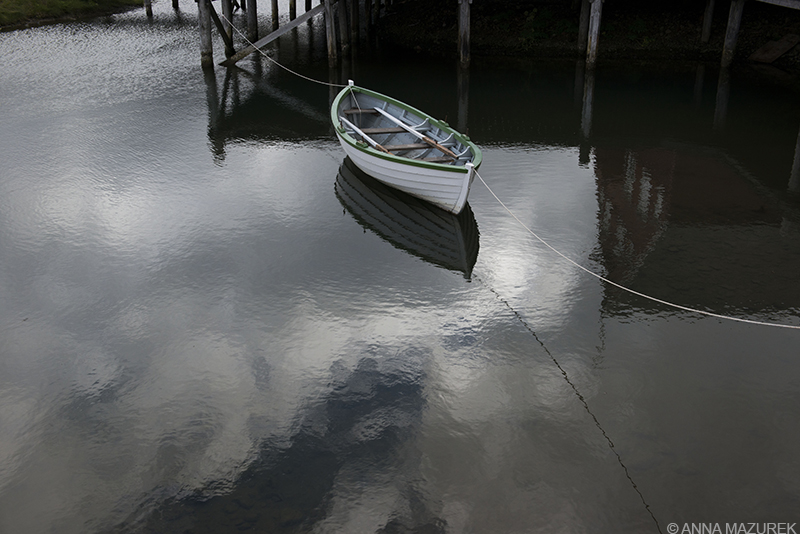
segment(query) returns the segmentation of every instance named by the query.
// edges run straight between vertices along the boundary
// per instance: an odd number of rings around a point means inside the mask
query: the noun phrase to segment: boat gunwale
[[[338,136],[354,148],[371,156],[405,165],[411,165],[429,169],[460,173],[468,173],[469,169],[464,165],[457,166],[453,165],[424,161],[382,152],[369,146],[363,146],[350,135],[342,125],[338,115],[341,102],[346,95],[353,91],[362,93],[385,101],[397,106],[406,111],[416,114],[423,119],[427,119],[434,125],[441,130],[451,134],[463,144],[469,147],[474,156],[471,162],[475,169],[479,167],[482,161],[481,149],[464,134],[452,128],[449,124],[403,102],[374,91],[354,85],[347,85],[335,98],[331,106],[331,119]]]

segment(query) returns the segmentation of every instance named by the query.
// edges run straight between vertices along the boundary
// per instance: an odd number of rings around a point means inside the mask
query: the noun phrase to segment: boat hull
[[[340,143],[343,149],[357,167],[367,174],[389,186],[431,203],[453,214],[459,214],[466,204],[471,186],[474,179],[474,171],[465,168],[462,172],[425,167],[381,158],[351,145],[337,132]]]

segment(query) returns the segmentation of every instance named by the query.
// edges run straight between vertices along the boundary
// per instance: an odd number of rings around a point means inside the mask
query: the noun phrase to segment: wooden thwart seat
[[[343,111],[345,115],[362,114],[378,114],[378,112],[373,109],[350,108]]]
[[[427,144],[421,143],[411,143],[413,144],[391,145],[384,145],[384,148],[391,151],[415,150],[418,149],[427,149],[431,147]]]
[[[391,154],[394,152],[424,149],[437,148],[452,154],[448,149],[431,140],[425,136],[418,135],[424,143],[414,143],[383,146],[367,135],[367,133],[390,133],[386,130],[391,130],[393,134],[396,130],[404,131],[408,131],[409,127],[389,128],[367,128],[361,129],[342,116],[340,116],[340,121],[358,135],[362,138],[363,142],[384,153]],[[422,161],[440,163],[449,163],[455,161],[456,157],[448,155],[443,157],[413,158]]]
[[[436,148],[444,154],[454,160],[458,158],[451,150],[432,139],[426,136],[385,111],[375,106],[373,109],[387,119],[432,147]],[[426,119],[423,124],[427,124],[428,120]]]
[[[402,127],[374,127],[372,128],[364,128],[361,130],[365,133],[375,134],[388,133],[401,133],[405,131]]]

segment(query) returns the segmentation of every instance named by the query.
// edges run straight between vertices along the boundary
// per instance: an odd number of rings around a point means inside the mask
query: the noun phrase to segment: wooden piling
[[[581,2],[577,48],[580,53],[585,53],[587,48],[591,5],[590,0],[582,0]]]
[[[233,28],[232,24],[233,16],[233,5],[232,0],[222,0],[222,8],[223,18],[222,23],[224,31],[227,36],[225,40],[225,49],[226,57],[231,57],[235,52],[232,41],[233,35]]]
[[[297,9],[296,0],[290,0],[289,3],[289,18],[290,20],[294,20],[297,16]]]
[[[355,54],[360,37],[359,27],[359,0],[349,0],[349,16],[350,36],[351,46]]]
[[[144,5],[146,13],[147,18],[153,17],[152,2],[152,0],[144,0]]]
[[[271,4],[272,10],[272,31],[278,30],[279,26],[279,11],[278,0],[272,0]]]
[[[732,63],[739,32],[745,0],[732,0],[730,7],[726,33],[721,61],[721,66],[724,70]]]
[[[471,0],[458,0],[459,4],[458,27],[458,44],[460,64],[465,67],[469,65],[470,61],[470,8]]]
[[[710,38],[711,28],[712,23],[715,0],[707,0],[707,2],[704,14],[701,41],[704,44],[708,43]]]
[[[325,21],[326,35],[329,63],[335,63],[338,57],[336,42],[335,30],[333,16],[332,0],[323,0],[324,9],[325,15],[324,14]]]
[[[198,1],[206,3],[210,16],[217,28],[225,44],[226,56],[229,57],[234,53],[232,38],[227,32],[227,31],[210,0],[200,0]]]
[[[349,51],[349,33],[347,23],[348,18],[347,13],[348,9],[346,4],[347,0],[338,0],[335,5],[336,9],[336,17],[338,18],[339,32],[339,39],[342,56],[346,56]]]
[[[258,30],[257,7],[256,0],[242,0],[247,3],[247,37],[251,42],[258,41]]]
[[[179,0],[172,0],[172,6],[174,10],[179,10]]]
[[[204,68],[213,67],[213,50],[211,34],[211,22],[210,7],[206,0],[201,0],[197,2],[198,8],[198,12],[200,39],[201,66]]]
[[[597,57],[597,53],[603,0],[590,0],[591,6],[588,37],[587,56],[587,68],[592,70],[595,66]]]
[[[367,37],[369,39],[372,30],[371,25],[371,0],[364,0],[364,26]]]

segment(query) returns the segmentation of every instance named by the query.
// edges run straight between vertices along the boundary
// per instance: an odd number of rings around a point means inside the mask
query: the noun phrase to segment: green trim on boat
[[[480,149],[465,135],[455,130],[446,123],[435,118],[424,112],[395,99],[377,92],[367,89],[352,85],[344,88],[336,97],[331,106],[331,120],[336,130],[345,141],[354,148],[371,156],[401,164],[452,172],[464,173],[469,172],[465,166],[456,166],[438,163],[422,161],[384,153],[368,146],[363,146],[351,136],[347,132],[339,121],[338,112],[341,100],[351,91],[362,93],[388,102],[429,121],[438,128],[451,134],[464,145],[470,147],[474,156],[472,163],[476,170],[482,162],[482,154]]]

